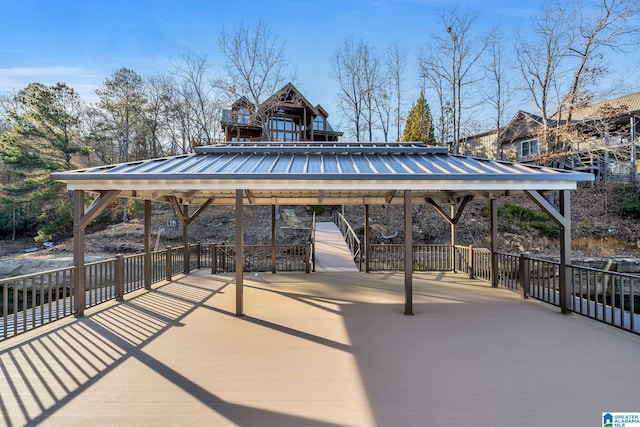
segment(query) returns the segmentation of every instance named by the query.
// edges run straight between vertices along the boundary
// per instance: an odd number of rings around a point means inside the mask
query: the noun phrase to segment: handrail
[[[534,258],[526,254],[491,253],[488,249],[457,245],[413,245],[413,264],[416,271],[457,271],[473,278],[490,282],[494,280],[497,285],[521,292],[523,296],[536,298],[554,305],[559,305],[560,281],[560,264],[556,261]],[[73,314],[75,266],[47,271],[0,279],[0,339],[4,339]],[[584,266],[568,265],[570,309],[574,312],[640,335],[640,275],[603,270]],[[145,257],[139,253],[85,264],[86,308],[113,299],[120,300],[124,294],[146,286],[144,263]],[[314,216],[306,245],[278,245],[278,264],[282,271],[309,271],[311,261],[315,265],[314,245],[315,241],[316,221]],[[170,247],[152,253],[151,283],[172,280],[172,276],[183,273],[184,247]],[[403,270],[404,245],[381,245],[371,245],[371,271]],[[234,246],[196,244],[189,247],[211,255],[205,258],[214,271],[227,271],[235,262]],[[270,271],[269,266],[261,264],[271,256],[270,245],[248,245],[246,249],[245,270]],[[340,229],[356,261],[361,268],[360,252],[362,243],[352,228],[340,213],[334,213],[333,218]],[[493,256],[498,270],[492,273],[491,268]]]
[[[316,214],[317,213],[313,212],[311,227],[306,242],[311,248],[309,256],[312,267],[311,271],[315,272],[315,264],[316,266],[315,257],[315,252],[316,230]]]
[[[333,222],[337,225],[345,240],[349,248],[354,260],[358,265],[359,270],[362,271],[362,245],[360,240],[357,235],[348,222],[341,213],[334,211],[332,216]]]

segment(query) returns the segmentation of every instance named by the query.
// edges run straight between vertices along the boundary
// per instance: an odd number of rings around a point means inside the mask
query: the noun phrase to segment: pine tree
[[[420,141],[430,145],[436,145],[432,116],[428,105],[424,96],[424,91],[421,91],[420,96],[410,110],[407,118],[403,135],[402,141]]]
[[[11,217],[12,221],[0,228],[0,234],[6,235],[9,228],[15,236],[16,214],[19,218],[21,227],[18,233],[32,236],[38,229],[37,241],[49,240],[58,233],[68,231],[72,225],[71,206],[63,184],[51,181],[48,175],[52,172],[73,168],[72,157],[82,151],[79,143],[81,104],[78,96],[73,89],[62,83],[49,86],[33,83],[18,93],[15,98],[15,108],[7,112],[9,128],[0,135],[0,157],[7,170],[9,181],[6,185],[0,186],[0,219]]]

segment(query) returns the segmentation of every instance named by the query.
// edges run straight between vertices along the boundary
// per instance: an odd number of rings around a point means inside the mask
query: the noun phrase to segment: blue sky
[[[362,38],[381,49],[398,40],[409,51],[408,78],[409,99],[418,91],[419,83],[415,77],[415,56],[418,48],[428,42],[429,34],[438,28],[437,10],[451,3],[433,0],[275,0],[269,1],[229,0],[223,1],[201,0],[9,0],[2,7],[4,19],[0,31],[0,93],[18,90],[35,81],[50,85],[60,80],[73,87],[86,99],[90,99],[94,88],[119,68],[129,68],[144,76],[156,73],[166,73],[170,62],[187,52],[206,56],[214,69],[220,64],[217,41],[222,28],[234,29],[242,22],[252,24],[261,18],[285,40],[290,64],[297,68],[296,85],[313,104],[321,103],[333,117],[338,114],[336,103],[337,86],[330,76],[329,59],[344,36],[352,35]],[[515,28],[527,25],[531,16],[543,2],[539,0],[520,2],[509,0],[468,0],[453,3],[480,11],[479,30],[499,24],[510,39]],[[627,64],[636,69],[640,62],[637,56],[627,57]]]

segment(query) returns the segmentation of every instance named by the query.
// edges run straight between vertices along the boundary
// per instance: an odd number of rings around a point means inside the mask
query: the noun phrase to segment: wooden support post
[[[115,297],[116,301],[122,301],[124,292],[124,256],[120,254],[115,256],[114,283],[114,289]]]
[[[173,272],[171,271],[173,270],[172,265],[172,248],[173,247],[169,246],[165,248],[165,277],[167,281],[171,281]]]
[[[80,190],[73,190],[73,228],[74,268],[75,266],[73,295],[74,301],[73,308],[75,317],[79,317],[83,316],[86,303],[86,283],[84,258],[85,238],[85,231],[81,224],[84,214],[84,191]]]
[[[201,243],[199,240],[196,245],[197,250],[196,255],[196,268],[199,269],[201,268]]]
[[[571,310],[569,298],[571,294],[571,277],[569,268],[567,268],[571,262],[571,226],[570,203],[570,194],[568,190],[561,190],[559,195],[560,209],[560,214],[564,219],[564,223],[561,227],[560,234],[560,276],[559,280],[560,306],[562,314],[568,314]]]
[[[276,274],[276,255],[277,257],[276,248],[276,207],[273,203],[271,206],[271,266],[272,274]]]
[[[184,274],[189,274],[190,270],[190,252],[188,234],[188,224],[185,220],[182,227],[182,233],[183,255],[183,262],[184,260],[183,270]],[[188,219],[189,217],[189,206],[184,204],[182,208],[183,210],[183,218]]]
[[[365,259],[365,272],[368,273],[370,272],[370,225],[369,221],[370,213],[368,204],[365,204],[364,229],[364,243],[365,255],[364,253]]]
[[[210,245],[211,263],[211,273],[214,274],[217,272],[217,258],[218,260],[217,253],[217,245],[213,244]]]
[[[236,202],[235,204],[236,214],[236,263],[236,316],[244,316],[243,297],[243,190],[236,190]]]
[[[404,190],[404,225],[405,243],[404,248],[405,258],[404,262],[405,278],[405,306],[404,315],[413,315],[413,294],[412,285],[413,263],[412,225],[412,194],[411,190]]]
[[[530,292],[530,261],[529,254],[526,253],[522,253],[519,260],[519,278],[520,292],[523,299],[528,299]]]
[[[474,269],[475,267],[475,262],[473,254],[473,245],[469,245],[468,250],[468,257],[467,261],[468,267],[468,275],[469,279],[474,279],[475,275]]]
[[[456,249],[455,247],[457,243],[457,226],[456,222],[450,221],[450,231],[451,253],[452,265],[454,273],[457,272],[456,265]],[[456,212],[455,207],[455,203],[452,203],[450,207],[450,218],[454,218]]]
[[[498,219],[497,210],[497,199],[490,199],[490,208],[491,212],[490,216],[491,230],[490,229],[491,237],[490,235],[491,241],[490,245],[491,247],[491,259],[490,257],[491,265],[491,283],[493,287],[498,287],[498,257],[497,253],[498,249],[497,226]]]
[[[152,279],[151,275],[152,269],[151,262],[152,264],[151,247],[151,200],[144,200],[144,247],[145,251],[144,256],[144,285],[147,290],[151,289],[151,285]]]

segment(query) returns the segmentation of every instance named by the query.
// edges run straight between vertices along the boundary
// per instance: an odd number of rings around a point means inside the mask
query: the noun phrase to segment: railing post
[[[453,273],[455,273],[457,272],[456,251],[455,245],[452,244],[451,247],[451,251],[452,269]]]
[[[217,272],[217,245],[213,244],[210,245],[211,263],[211,273],[214,274]]]
[[[521,254],[519,262],[519,268],[520,290],[521,295],[524,299],[528,299],[529,295],[530,275],[530,261],[529,254],[525,252]]]
[[[221,253],[220,264],[220,268],[222,272],[226,272],[226,262],[227,254],[225,249],[225,245],[224,243],[220,245],[221,247]]]
[[[305,273],[309,273],[310,271],[310,254],[311,250],[310,245],[309,243],[306,243],[305,248]]]
[[[469,272],[468,273],[469,279],[474,279],[475,275],[474,269],[475,267],[475,262],[473,254],[473,245],[469,245],[468,250],[468,261],[467,259],[468,268]]]
[[[201,268],[201,243],[199,240],[196,245],[197,249],[197,264],[196,268],[199,269]]]
[[[166,267],[166,279],[167,281],[171,281],[172,277],[172,247],[168,246],[165,251]]]
[[[122,254],[118,254],[115,256],[114,277],[114,283],[115,301],[122,301],[124,293],[124,257]]]
[[[190,245],[188,242],[183,248],[183,273],[185,274],[189,274],[190,272]]]

